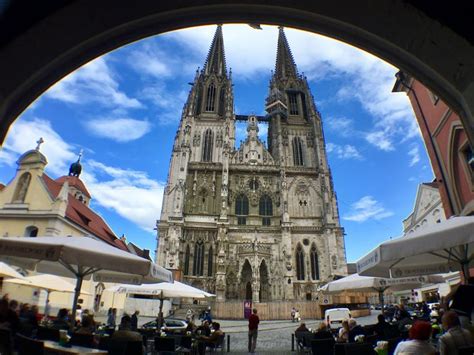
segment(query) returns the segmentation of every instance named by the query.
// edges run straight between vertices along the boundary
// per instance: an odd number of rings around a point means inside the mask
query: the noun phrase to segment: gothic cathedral
[[[318,285],[334,275],[346,274],[346,264],[343,229],[340,225],[337,202],[327,158],[321,120],[305,77],[299,74],[283,29],[279,29],[276,64],[265,105],[266,116],[237,116],[234,111],[232,78],[226,67],[222,27],[218,25],[203,69],[197,71],[182,116],[174,142],[160,220],[157,223],[158,236],[157,263],[173,271],[176,279],[216,294],[218,301],[251,299],[255,302],[283,300],[310,300],[315,298]],[[235,148],[235,120],[245,120],[247,124],[247,139]],[[268,123],[268,149],[258,136],[259,121]]]

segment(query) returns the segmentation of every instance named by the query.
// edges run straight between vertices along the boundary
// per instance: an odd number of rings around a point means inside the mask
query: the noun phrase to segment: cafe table
[[[61,346],[58,342],[46,340],[44,342],[44,350],[49,353],[64,354],[70,354],[93,355],[105,355],[109,353],[105,350],[102,350],[91,348],[79,346]]]

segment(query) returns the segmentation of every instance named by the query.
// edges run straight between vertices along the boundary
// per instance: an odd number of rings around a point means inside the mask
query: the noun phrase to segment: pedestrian
[[[295,315],[296,311],[294,307],[291,309],[291,318],[292,322],[295,322]]]
[[[257,310],[258,309],[254,308],[249,318],[248,329],[249,327],[248,338],[248,350],[250,354],[254,354],[256,346],[258,331],[259,318],[257,314]]]
[[[133,331],[137,331],[138,327],[138,316],[140,312],[137,310],[136,310],[131,317],[131,328]]]
[[[301,317],[300,313],[298,309],[296,309],[295,314],[295,322],[299,322],[301,321]]]
[[[109,308],[108,312],[107,325],[110,329],[111,328],[115,329],[116,325],[116,319],[117,309],[115,308]]]
[[[51,311],[51,307],[49,297],[46,301],[45,307],[44,310],[44,316],[48,318],[49,318]]]

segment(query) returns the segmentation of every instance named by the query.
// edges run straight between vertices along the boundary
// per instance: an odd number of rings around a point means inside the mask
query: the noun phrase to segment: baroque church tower
[[[250,299],[255,302],[276,300],[315,299],[318,285],[333,276],[346,273],[346,264],[343,231],[339,223],[337,201],[327,160],[321,120],[305,77],[299,74],[283,29],[279,29],[276,64],[266,102],[267,116],[237,115],[234,111],[231,73],[226,68],[222,26],[218,25],[203,69],[197,71],[175,138],[160,219],[157,223],[157,262],[175,272],[175,278],[217,294],[217,301],[232,299]],[[235,148],[235,120],[247,122],[247,139]],[[268,122],[268,149],[258,136],[258,122]]]

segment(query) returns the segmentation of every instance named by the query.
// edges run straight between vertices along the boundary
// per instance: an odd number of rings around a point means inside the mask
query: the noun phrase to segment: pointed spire
[[[218,75],[226,75],[226,67],[224,47],[222,28],[221,23],[217,27],[206,61],[203,70],[205,74],[209,74],[214,73]]]
[[[279,26],[279,34],[277,48],[277,55],[275,69],[275,77],[280,78],[287,78],[291,77],[296,78],[298,73],[287,39],[282,26]]]

